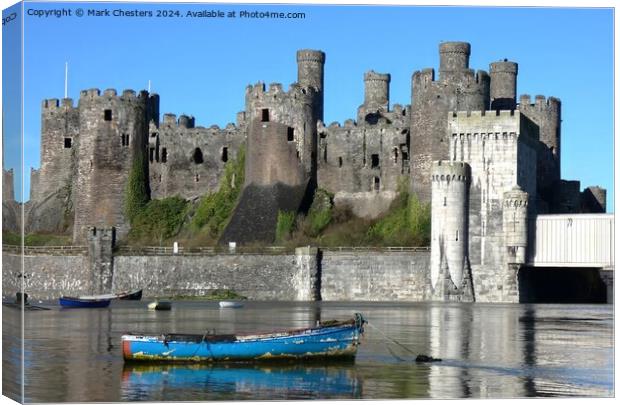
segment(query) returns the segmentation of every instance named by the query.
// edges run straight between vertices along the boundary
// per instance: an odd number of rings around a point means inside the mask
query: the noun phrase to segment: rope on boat
[[[370,323],[371,322],[366,321],[368,325],[374,329],[387,340],[395,344],[403,349],[408,352],[416,356],[415,362],[430,362],[441,361],[441,359],[437,359],[430,356],[422,355],[418,355],[410,349],[401,343],[392,338],[388,336],[382,331],[377,327]],[[387,349],[393,357],[400,361],[406,361],[406,360],[398,356],[391,350],[389,346],[386,346]]]

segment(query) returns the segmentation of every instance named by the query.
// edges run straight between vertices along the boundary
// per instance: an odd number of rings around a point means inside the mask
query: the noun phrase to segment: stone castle
[[[241,147],[246,147],[245,182],[236,210],[221,239],[240,243],[274,239],[278,210],[294,211],[307,210],[317,187],[332,193],[334,206],[346,206],[358,217],[375,218],[387,211],[403,183],[423,201],[432,202],[431,281],[436,299],[475,300],[476,293],[494,291],[499,301],[510,301],[515,293],[516,268],[526,260],[528,221],[541,213],[605,212],[606,190],[593,186],[580,191],[580,182],[561,180],[561,101],[552,97],[517,95],[518,64],[504,59],[490,64],[489,71],[469,69],[470,43],[446,42],[439,44],[439,73],[430,67],[412,74],[411,105],[389,105],[390,74],[368,71],[364,76],[365,95],[354,119],[326,125],[323,120],[325,53],[314,50],[297,51],[298,80],[285,91],[280,83],[249,85],[245,94],[245,107],[227,127],[196,127],[193,116],[164,114],[160,122],[159,96],[150,92],[82,90],[77,107],[71,99],[42,101],[41,169],[31,171],[31,195],[25,206],[25,232],[72,232],[75,244],[84,244],[89,227],[115,227],[117,237],[123,238],[130,229],[124,210],[124,193],[137,168],[147,176],[140,180],[153,200],[176,195],[192,201],[217,189],[227,161],[236,158]],[[5,224],[11,224],[11,201],[4,201]]]

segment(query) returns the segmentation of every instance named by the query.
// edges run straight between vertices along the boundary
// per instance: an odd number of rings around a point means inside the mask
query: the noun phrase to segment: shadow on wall
[[[606,286],[600,276],[598,268],[559,268],[523,267],[519,272],[518,278],[520,303],[606,303]]]

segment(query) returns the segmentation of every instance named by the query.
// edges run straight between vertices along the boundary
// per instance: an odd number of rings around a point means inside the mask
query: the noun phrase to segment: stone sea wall
[[[422,301],[425,297],[430,256],[428,252],[324,252],[310,247],[296,249],[295,253],[283,254],[158,255],[117,255],[113,259],[112,291],[117,291],[143,288],[144,297],[165,296],[201,296],[217,289],[229,289],[255,300],[282,300],[301,301],[321,299],[327,301],[347,300],[358,301]],[[54,299],[61,295],[82,295],[94,293],[97,281],[90,268],[88,255],[65,256],[38,254],[25,257],[26,290],[31,298],[39,300]],[[15,253],[3,252],[3,296],[13,297],[19,286],[17,274],[21,272],[21,257]]]

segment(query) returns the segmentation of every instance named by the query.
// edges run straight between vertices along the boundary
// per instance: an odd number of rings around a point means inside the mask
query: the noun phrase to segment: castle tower
[[[362,122],[369,117],[367,115],[379,112],[389,112],[389,87],[391,76],[388,74],[377,73],[371,70],[364,74],[364,83],[365,87],[364,100],[364,104],[358,108],[358,122]]]
[[[561,178],[561,101],[554,97],[545,98],[543,95],[537,95],[532,105],[530,95],[521,95],[519,105],[519,110],[527,117],[539,127],[540,140],[543,146],[538,152],[537,167],[538,165],[537,184],[537,194],[543,199],[549,203],[553,198],[553,187]],[[550,207],[551,212],[557,211],[554,206]]]
[[[458,74],[469,69],[469,59],[471,52],[471,47],[469,43],[463,42],[444,42],[439,45],[440,61],[440,80],[449,80],[456,74]]]
[[[431,230],[431,282],[434,299],[445,300],[473,300],[472,288],[468,257],[469,190],[471,179],[471,169],[468,163],[461,162],[437,161],[433,163],[431,178],[432,182]]]
[[[35,201],[41,201],[62,189],[70,189],[74,167],[71,166],[75,159],[76,151],[79,140],[79,110],[73,106],[73,100],[68,98],[63,100],[51,99],[42,101],[41,134],[41,166],[37,173],[37,179],[34,183],[31,192],[31,199]]]
[[[102,95],[97,88],[81,92],[79,104],[80,124],[80,143],[77,155],[77,167],[76,194],[80,196],[75,205],[74,242],[82,242],[88,227],[115,227],[117,237],[122,238],[128,233],[130,224],[128,216],[133,208],[147,201],[149,197],[148,186],[148,159],[147,154],[149,111],[153,111],[155,99],[151,99],[145,90],[137,94],[132,90],[125,90],[119,97],[114,89],[107,89]]]
[[[588,213],[606,213],[606,196],[607,190],[598,186],[590,186],[585,189],[581,194],[581,212]]]
[[[439,45],[440,61],[440,78],[436,82],[433,68],[414,72],[412,82],[411,124],[410,128],[411,140],[411,156],[410,160],[411,188],[423,202],[431,201],[430,173],[433,161],[449,159],[449,146],[447,120],[449,112],[460,111],[480,111],[487,110],[489,105],[490,78],[486,71],[475,72],[469,68],[470,44],[462,42],[446,42]]]
[[[298,78],[297,83],[304,87],[313,87],[316,91],[315,104],[314,106],[317,120],[323,120],[324,92],[323,93],[324,83],[324,75],[325,53],[321,51],[304,49],[304,50],[297,50]]]
[[[516,94],[517,84],[518,64],[504,59],[503,61],[495,62],[490,64],[490,94],[491,110],[514,110],[516,107]]]

